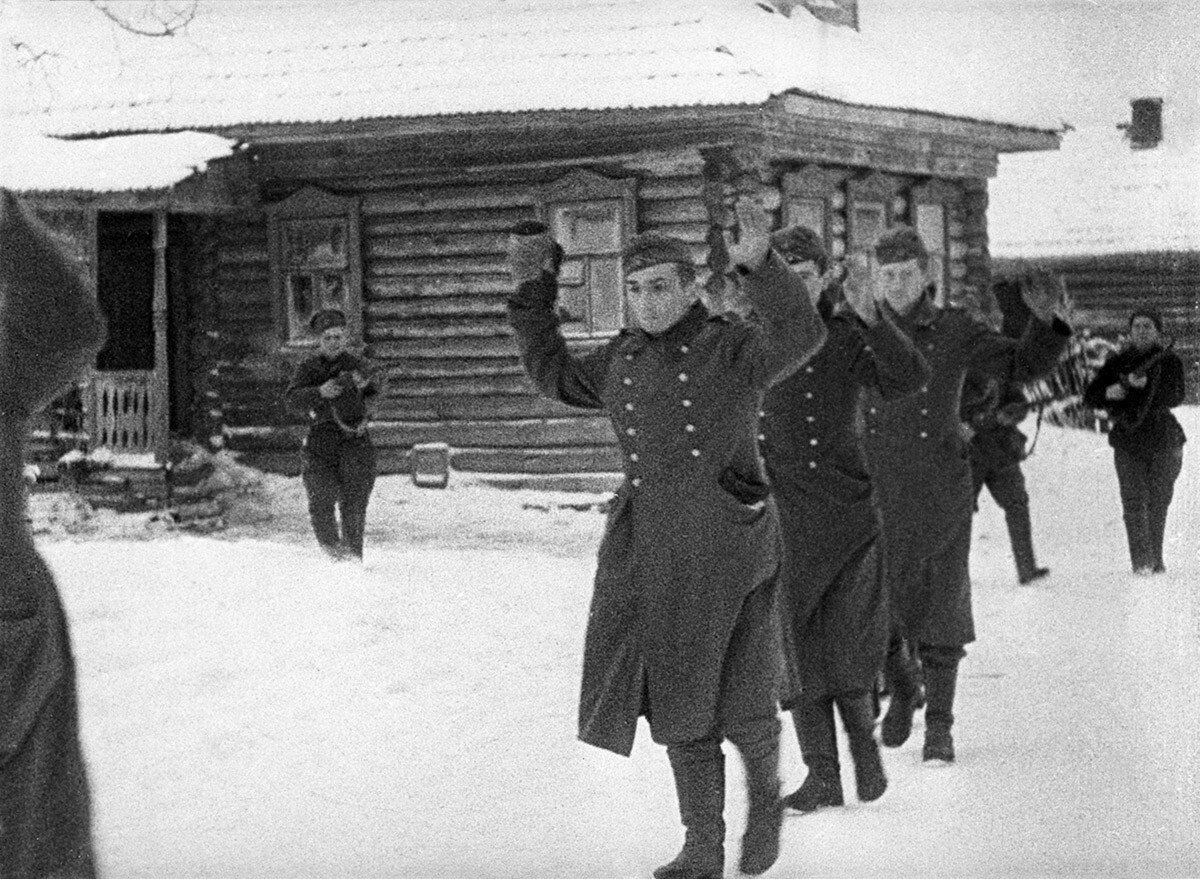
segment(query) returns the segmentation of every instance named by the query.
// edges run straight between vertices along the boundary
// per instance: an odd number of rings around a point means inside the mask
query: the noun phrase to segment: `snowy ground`
[[[381,480],[373,503],[366,568],[327,563],[310,544],[298,481],[272,478],[273,517],[217,537],[182,536],[112,519],[86,536],[40,538],[65,595],[79,663],[84,742],[92,773],[99,854],[107,879],[370,877],[642,877],[675,854],[681,838],[666,757],[643,730],[628,761],[575,742],[574,717],[583,630],[602,512],[588,506],[603,496],[504,491],[455,478],[449,491],[418,489],[397,476]],[[1100,435],[1046,427],[1026,469],[1032,491],[1036,548],[1054,574],[1034,587],[1016,586],[1001,513],[987,497],[977,518],[973,564],[978,640],[961,669],[957,764],[934,768],[920,763],[920,726],[906,747],[884,752],[891,787],[879,802],[787,819],[783,854],[771,877],[1200,877],[1200,597],[1199,407],[1178,410],[1192,441],[1170,519],[1166,576],[1135,579],[1128,569],[1111,455]],[[743,822],[740,766],[731,758],[728,812],[731,873]],[[784,774],[789,791],[804,777],[798,750],[785,720]],[[854,782],[844,759],[848,796]]]

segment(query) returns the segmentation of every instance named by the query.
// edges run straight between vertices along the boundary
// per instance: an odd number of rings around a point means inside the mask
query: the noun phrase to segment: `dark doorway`
[[[154,263],[152,214],[100,212],[97,218],[97,296],[108,323],[108,341],[97,357],[97,368],[101,370],[153,370],[155,351],[152,310],[154,294]]]

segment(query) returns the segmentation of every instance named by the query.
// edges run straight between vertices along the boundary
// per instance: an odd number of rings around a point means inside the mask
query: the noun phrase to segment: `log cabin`
[[[690,243],[711,309],[738,307],[724,246],[739,193],[758,193],[785,223],[805,223],[821,234],[836,258],[866,247],[891,222],[915,224],[934,255],[939,296],[954,302],[989,284],[988,186],[1001,154],[1058,148],[1058,123],[1001,113],[937,82],[906,78],[902,52],[855,31],[846,0],[829,21],[792,2],[649,0],[411,0],[402,4],[349,0],[335,4],[200,2],[184,39],[150,40],[123,33],[88,38],[102,23],[84,4],[44,4],[35,22],[63,57],[50,95],[32,87],[7,113],[65,150],[104,146],[132,176],[113,179],[100,163],[91,180],[55,179],[55,168],[10,167],[0,178],[75,242],[96,283],[113,332],[82,392],[89,444],[160,455],[172,435],[223,445],[257,467],[295,474],[305,425],[283,405],[282,391],[298,360],[313,350],[306,317],[323,306],[344,308],[356,343],[389,373],[389,392],[371,429],[384,473],[409,470],[415,446],[444,443],[455,470],[519,474],[603,473],[621,469],[608,419],[541,399],[524,376],[504,314],[506,231],[520,219],[541,218],[566,248],[559,313],[572,346],[583,352],[611,338],[625,320],[620,250],[632,234],[654,228]],[[176,176],[137,180],[136,149],[175,159]],[[212,138],[184,157],[168,138]],[[86,66],[68,63],[77,45],[91,46]]]

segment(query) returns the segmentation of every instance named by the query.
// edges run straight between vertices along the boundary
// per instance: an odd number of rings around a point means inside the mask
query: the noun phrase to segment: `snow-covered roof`
[[[80,192],[95,193],[166,189],[206,169],[208,162],[231,154],[236,146],[234,141],[215,135],[188,131],[163,134],[138,134],[86,140],[65,140],[33,134],[17,134],[10,130],[5,132],[0,154],[0,187],[17,192]]]
[[[1168,138],[1155,148],[1133,150],[1121,130],[1113,126],[1083,129],[1065,134],[1059,152],[1002,154],[997,177],[989,184],[989,245],[993,256],[1028,258],[1150,252],[1200,251],[1200,140]]]
[[[920,74],[903,59],[904,47],[888,47],[850,29],[822,23],[799,7],[787,18],[766,2],[743,0],[345,0],[334,2],[199,0],[194,18],[182,33],[166,38],[137,37],[114,27],[89,4],[31,0],[0,20],[22,43],[52,54],[14,74],[24,86],[7,98],[8,111],[34,120],[45,132],[64,135],[215,128],[267,123],[316,123],[456,114],[762,104],[772,96],[794,90],[850,104],[912,110],[1028,128],[1057,129],[1058,118],[1019,115],[982,105],[975,91],[955,86],[951,79]]]

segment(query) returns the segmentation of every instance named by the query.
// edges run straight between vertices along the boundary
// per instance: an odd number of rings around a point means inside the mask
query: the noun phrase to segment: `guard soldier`
[[[346,317],[339,309],[326,309],[313,314],[309,326],[318,338],[318,353],[300,363],[286,393],[289,405],[308,414],[312,424],[304,444],[302,476],[308,498],[310,520],[319,545],[334,559],[362,559],[366,511],[376,475],[376,454],[367,430],[372,403],[383,396],[383,380],[364,359],[347,350]],[[335,512],[340,513],[340,532]]]
[[[80,747],[75,668],[66,616],[53,578],[35,548],[26,521],[22,463],[29,419],[92,361],[104,340],[104,323],[95,299],[76,267],[51,236],[9,193],[0,191],[0,876],[10,879],[92,879],[95,875],[88,780]]]

